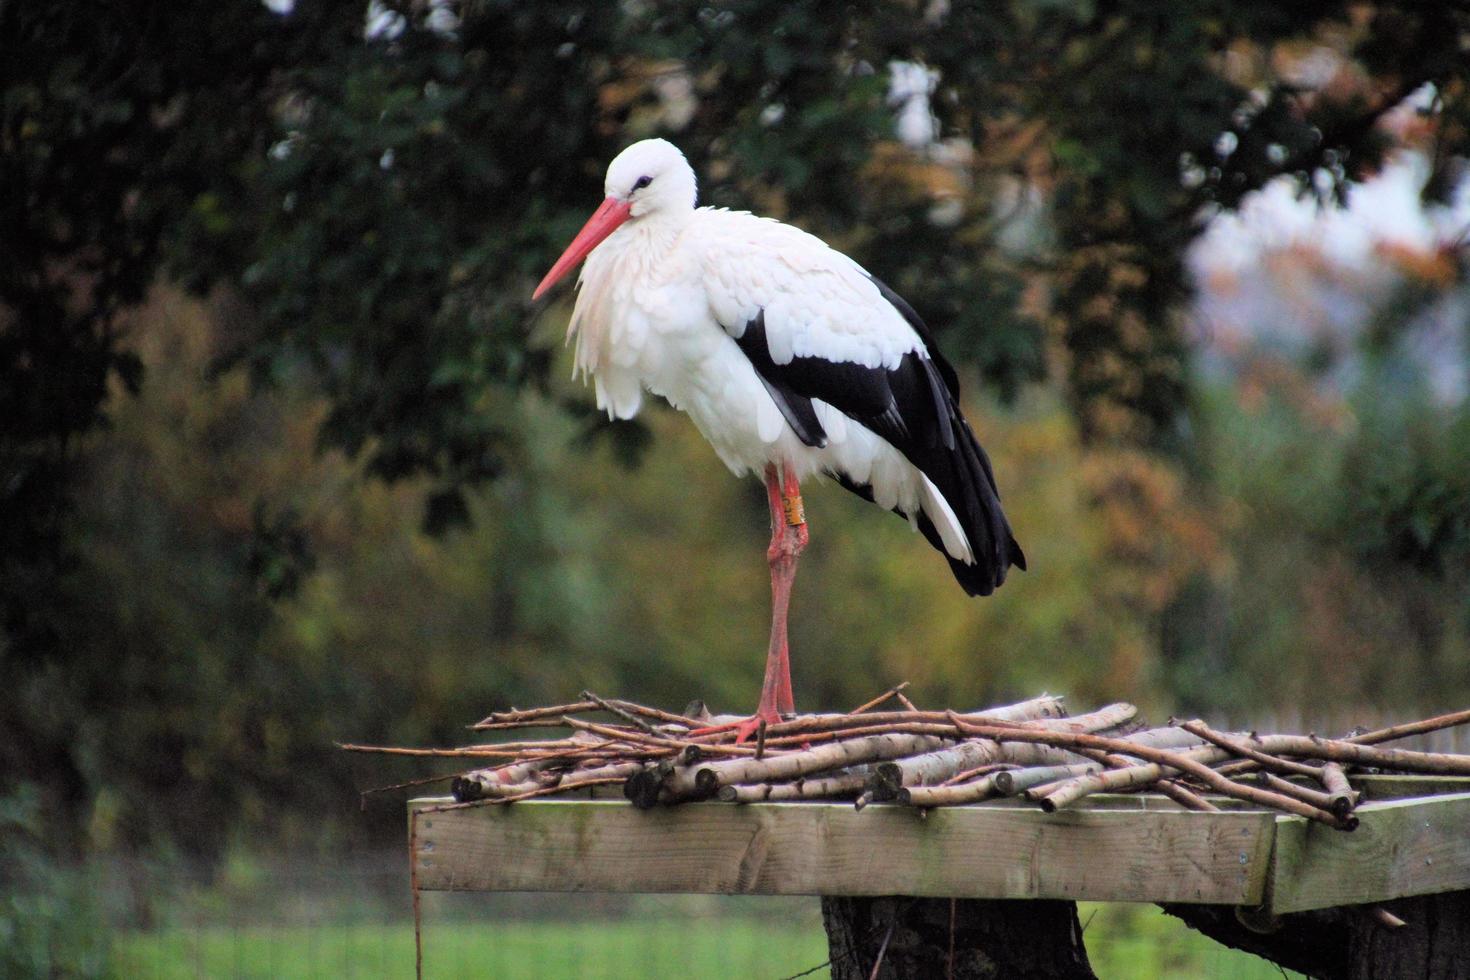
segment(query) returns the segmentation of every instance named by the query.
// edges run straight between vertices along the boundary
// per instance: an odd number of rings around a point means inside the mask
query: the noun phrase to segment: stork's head
[[[694,172],[683,155],[674,145],[663,139],[649,139],[632,144],[615,157],[608,167],[605,183],[606,199],[584,226],[534,291],[533,300],[538,298],[575,267],[599,244],[624,223],[683,213],[694,209],[697,191]]]
[[[628,203],[631,218],[667,212],[689,211],[694,207],[696,198],[696,182],[694,172],[678,148],[664,139],[648,139],[633,144],[625,149],[609,164],[605,184],[607,198]]]

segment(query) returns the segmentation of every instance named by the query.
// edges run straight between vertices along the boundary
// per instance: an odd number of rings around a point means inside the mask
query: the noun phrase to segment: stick
[[[618,699],[606,699],[608,704],[616,706],[630,712],[668,724],[678,725],[689,729],[698,728],[708,722],[682,714],[678,714]]]
[[[655,728],[646,721],[620,706],[615,705],[605,700],[588,690],[581,691],[581,697],[598,705],[601,709],[626,721],[646,733],[655,734]]]
[[[861,736],[894,733],[925,735],[962,739],[964,734],[956,730],[946,712],[895,712],[891,713],[871,713],[851,720],[858,723],[856,727],[837,727],[837,719],[847,720],[848,716],[820,716],[827,728],[806,733],[781,735],[767,740],[768,745],[800,745],[819,740],[838,740]],[[1087,732],[1115,727],[1123,709],[1136,710],[1130,705],[1114,705],[1096,712],[1069,718],[1049,718],[1021,721],[1000,721],[996,723],[1036,731],[1078,731]],[[1177,729],[1159,729],[1127,736],[1131,740],[1138,736],[1148,745],[1147,737],[1156,733],[1177,732]],[[956,715],[980,723],[990,723],[991,719],[985,714]],[[786,722],[769,728],[773,732],[793,723]],[[1197,744],[1198,738],[1185,735],[1184,739],[1190,744]]]
[[[1043,809],[1049,812],[1062,808],[1085,796],[1100,792],[1114,792],[1135,789],[1153,784],[1171,771],[1157,763],[1142,763],[1074,778],[1062,784],[1043,799],[1038,801]],[[1189,756],[1207,765],[1229,758],[1227,751],[1214,746],[1205,746],[1187,751]]]
[[[577,732],[571,738],[558,743],[524,743],[529,744],[562,746],[566,749],[561,753],[526,755],[519,761],[504,765],[463,774],[466,780],[475,783],[493,782],[497,785],[528,782],[537,778],[544,770],[566,762],[568,756],[580,756],[586,751],[600,749],[603,740],[589,734]]]
[[[1008,796],[1016,795],[1032,787],[1061,780],[1061,779],[1099,771],[1102,767],[1095,762],[1087,763],[1042,766],[997,772],[992,777],[995,788],[1000,794]]]
[[[874,801],[894,800],[900,787],[939,785],[961,769],[974,769],[1005,761],[1016,765],[1033,766],[1067,764],[1075,761],[1075,756],[1049,746],[1020,743],[1005,743],[986,740],[968,740],[943,749],[876,765],[867,785]]]
[[[860,714],[896,696],[910,685],[908,681],[903,681],[876,697],[864,703],[850,712],[850,714]]]
[[[649,809],[658,804],[662,788],[674,771],[676,763],[671,759],[664,759],[652,765],[641,766],[627,776],[623,784],[623,794],[637,809]],[[700,798],[708,797],[708,792],[704,792]]]
[[[785,801],[845,797],[862,790],[868,775],[866,766],[860,765],[841,773],[814,779],[804,779],[786,783],[759,783],[752,785],[725,785],[718,789],[717,796],[721,801],[745,803],[769,801]]]
[[[943,747],[945,743],[941,738],[921,735],[884,734],[829,743],[808,750],[778,755],[759,761],[751,759],[732,759],[712,763],[692,771],[687,768],[673,773],[665,786],[664,803],[700,795],[707,788],[712,791],[721,786],[757,782],[778,782],[832,769],[917,754]]]
[[[1270,772],[1258,772],[1252,777],[1260,784],[1270,789],[1299,799],[1311,805],[1332,812],[1340,817],[1344,817],[1349,813],[1351,808],[1338,809],[1334,804],[1334,798],[1327,793],[1294,783]]]
[[[1257,750],[1245,742],[1212,729],[1201,720],[1196,720],[1180,722],[1179,727],[1229,751],[1234,754],[1253,761],[1263,768],[1278,772],[1305,776],[1315,779],[1319,776],[1319,768],[1268,755]]]
[[[967,782],[979,776],[1014,767],[1013,763],[994,763],[963,771],[938,784],[941,786],[954,785]]]
[[[1320,779],[1330,798],[1329,808],[1342,815],[1354,809],[1359,801],[1360,793],[1351,787],[1341,766],[1334,762],[1327,762],[1320,769]]]
[[[1198,736],[1171,725],[1111,737],[1122,739],[1130,743],[1149,746],[1161,749],[1191,749],[1203,744],[1203,740]]]
[[[1255,742],[1267,753],[1329,760],[1418,773],[1448,775],[1470,775],[1470,755],[1455,755],[1394,749],[1382,749],[1355,742],[1323,739],[1312,736],[1280,735],[1257,736]]]
[[[1133,719],[1137,714],[1138,709],[1134,705],[1120,702],[1108,705],[1091,712],[1073,717],[1038,723],[1048,728],[1064,731],[1081,732],[1099,732],[1118,727]]]
[[[900,802],[916,807],[927,808],[958,805],[981,801],[995,794],[993,775],[988,775],[969,783],[948,786],[910,787],[902,789],[897,797]]]
[[[1341,744],[1372,745],[1470,723],[1470,710],[1464,710],[1413,722],[1411,722],[1353,735],[1335,741]],[[1256,767],[1246,762],[1232,764],[1226,771],[1234,773],[1251,771]],[[1449,758],[1463,758],[1457,755]]]
[[[367,796],[426,785],[445,780],[451,780],[467,774],[464,772],[449,773],[409,780],[403,782],[370,788],[359,792],[360,801],[365,808]]]
[[[462,802],[511,796],[539,788],[543,785],[529,780],[513,782],[501,782],[496,779],[482,777],[483,770],[453,780],[451,784],[451,793],[457,802]]]
[[[768,746],[788,747],[793,746],[804,746],[820,742],[829,744],[869,736],[888,734],[922,735],[944,738],[954,741],[963,740],[964,736],[948,723],[924,722],[905,723],[889,722],[844,729],[820,731],[803,734],[791,734],[767,739]]]
[[[507,750],[491,746],[474,746],[458,748],[406,748],[345,744],[340,744],[336,747],[346,751],[390,755],[434,757],[500,758],[521,759],[528,757],[523,750]],[[548,751],[541,755],[533,755],[532,758],[569,758],[581,754],[588,754],[596,751],[595,747],[589,746],[573,745],[569,744],[563,751]]]
[[[1179,804],[1189,809],[1205,812],[1219,812],[1220,808],[1174,780],[1164,779],[1157,784],[1159,790]]]
[[[1054,740],[1047,743],[1094,748],[1117,753],[1128,753],[1185,772],[1221,793],[1289,812],[1341,829],[1351,829],[1348,824],[1357,825],[1354,818],[1339,818],[1334,814],[1287,796],[1234,782],[1183,754],[1096,735],[1058,732],[1040,732],[989,725],[976,725],[955,716],[956,726],[970,734],[994,738],[1008,738],[1020,741]]]
[[[1344,740],[1355,744],[1371,745],[1406,737],[1470,723],[1470,709],[1467,709],[1418,721],[1393,726],[1348,737]]]
[[[418,811],[414,811],[410,821],[409,847],[410,851],[410,880],[414,926],[415,952],[416,980],[423,980],[422,960],[422,935],[421,894],[417,880],[418,850],[417,831]]]
[[[1378,923],[1387,928],[1392,929],[1402,928],[1407,925],[1406,921],[1395,915],[1381,905],[1370,906],[1369,913]]]
[[[949,712],[905,711],[898,712],[868,712],[857,716],[836,714],[806,715],[769,726],[768,738],[774,740],[795,735],[858,728],[872,728],[880,725],[922,723],[948,725]],[[1012,705],[966,713],[959,716],[979,722],[1003,722],[1016,723],[1065,718],[1065,709],[1061,697],[1043,696]],[[729,740],[733,738],[733,724],[728,729],[697,736],[702,745],[709,738]]]
[[[612,740],[647,746],[666,750],[671,753],[683,752],[691,743],[681,739],[663,735],[646,735],[642,733],[606,726],[569,717],[564,720],[566,724],[578,730],[591,732]],[[750,747],[701,744],[699,748],[703,751],[714,753],[734,755],[754,755],[755,749]]]
[[[537,797],[555,794],[600,785],[611,785],[625,782],[625,777],[613,775],[573,780],[568,780],[557,786],[539,788],[516,795],[484,800],[479,802],[494,804],[508,804]]]
[[[558,719],[562,716],[571,713],[595,710],[598,706],[595,702],[584,701],[564,705],[522,710],[513,708],[509,711],[493,713],[470,727],[475,730],[517,727],[535,727],[546,718]],[[553,720],[552,725],[560,722]]]

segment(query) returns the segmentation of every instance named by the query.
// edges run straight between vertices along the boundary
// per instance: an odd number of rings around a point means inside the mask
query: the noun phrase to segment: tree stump
[[[1034,978],[1038,980],[1096,980],[1085,951],[1075,903],[1066,901],[1031,900],[1022,901],[895,897],[869,898],[822,897],[822,914],[828,936],[833,980],[1003,980]]]

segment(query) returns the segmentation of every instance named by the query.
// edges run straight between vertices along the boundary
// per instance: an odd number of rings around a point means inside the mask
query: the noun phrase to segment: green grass
[[[1233,980],[1295,980],[1302,975],[1284,971],[1264,959],[1224,947],[1163,913],[1156,905],[1083,903],[1078,904],[1090,961],[1100,980]]]
[[[824,935],[808,927],[775,925],[757,920],[643,921],[560,923],[536,922],[440,924],[423,929],[425,977],[555,978],[560,977],[782,977],[821,964],[826,958]],[[235,929],[215,927],[124,934],[114,946],[119,975],[140,978],[244,977],[249,978],[412,977],[414,966],[414,944],[411,924]]]
[[[425,977],[557,978],[562,977],[628,978],[677,977],[783,978],[825,962],[826,940],[813,916],[787,922],[741,916],[714,917],[642,918],[613,921],[476,921],[426,924],[424,931]],[[412,977],[414,950],[411,924],[395,924],[274,928],[205,926],[118,934],[114,949],[119,976],[142,978],[240,977],[245,978]],[[1268,962],[1214,944],[1151,906],[1081,905],[1091,963],[1102,980],[1280,980],[1283,974]],[[825,968],[811,976],[827,977]]]

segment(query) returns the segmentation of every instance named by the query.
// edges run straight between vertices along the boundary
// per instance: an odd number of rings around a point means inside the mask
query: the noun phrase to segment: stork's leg
[[[739,727],[739,740],[743,740],[757,729],[761,720],[774,723],[780,720],[782,715],[794,712],[794,699],[791,681],[787,626],[790,593],[799,557],[809,538],[798,483],[790,467],[780,470],[771,463],[764,472],[772,525],[772,535],[767,555],[771,571],[773,607],[770,639],[761,699],[755,716]]]

